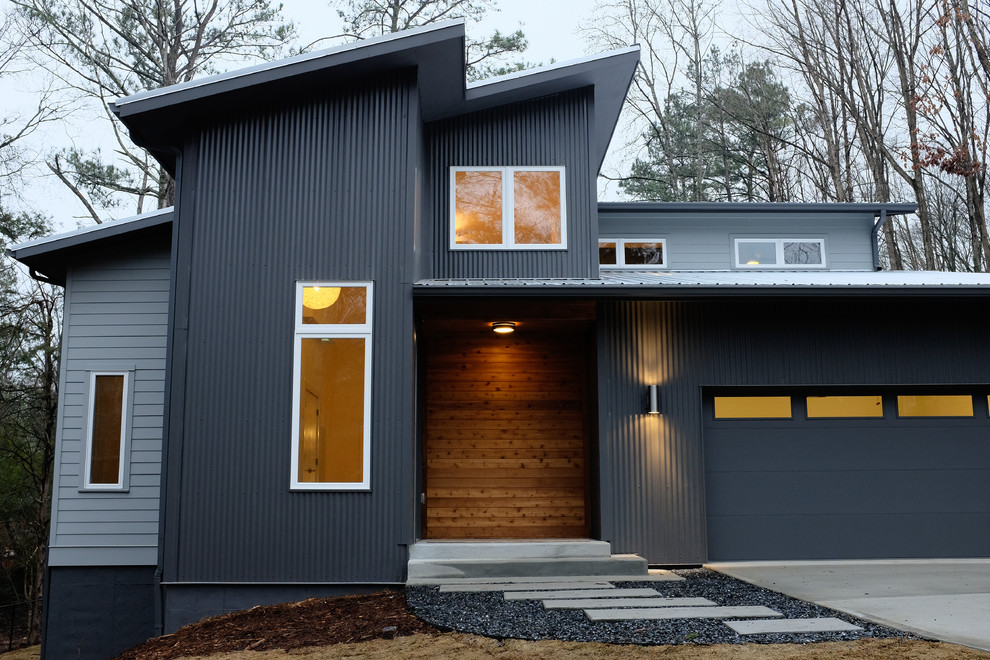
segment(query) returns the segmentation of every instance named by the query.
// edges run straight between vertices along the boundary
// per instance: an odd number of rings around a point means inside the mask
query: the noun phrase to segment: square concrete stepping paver
[[[615,587],[608,582],[596,581],[586,581],[582,582],[546,582],[521,584],[503,583],[477,583],[465,584],[457,583],[441,584],[439,590],[441,592],[479,592],[508,591],[525,589],[530,590],[553,590],[565,588],[569,590],[604,589],[614,589]]]
[[[724,621],[723,623],[741,635],[751,635],[769,633],[833,632],[862,630],[861,627],[833,617],[821,617],[823,618],[750,620],[744,621]]]
[[[586,609],[585,613],[588,619],[592,621],[655,620],[668,619],[714,618],[759,617],[782,617],[783,615],[763,606],[717,606],[713,607],[680,607],[609,609]]]
[[[638,597],[660,596],[659,592],[648,588],[618,588],[612,587],[608,589],[591,589],[577,590],[573,589],[518,591],[505,590],[504,600],[556,600],[576,598]]]
[[[639,607],[704,606],[716,606],[714,602],[703,598],[683,597],[666,598],[644,597],[620,598],[602,597],[604,598],[548,599],[543,601],[544,609],[573,609],[602,608],[606,607],[613,608]]]

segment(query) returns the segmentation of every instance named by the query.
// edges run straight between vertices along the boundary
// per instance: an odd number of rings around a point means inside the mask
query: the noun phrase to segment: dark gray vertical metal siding
[[[978,320],[960,312],[960,303],[952,300],[926,299],[871,300],[834,297],[602,303],[599,312],[599,361],[600,471],[603,537],[613,543],[613,552],[638,552],[655,564],[699,563],[707,560],[702,432],[702,400],[704,388],[747,386],[990,384],[990,344]],[[661,416],[644,415],[647,384],[661,385]]]
[[[204,127],[185,159],[194,159],[181,189],[179,271],[177,325],[188,316],[188,339],[175,351],[181,382],[173,382],[170,468],[165,581],[322,582],[395,582],[404,579],[406,544],[412,540],[411,510],[413,450],[413,349],[411,279],[413,264],[413,186],[417,144],[411,137],[417,102],[412,74],[397,74],[336,92],[330,91]],[[292,403],[293,311],[296,280],[374,281],[374,302],[371,446],[371,492],[289,492]]]
[[[427,146],[430,157],[430,185],[432,193],[434,272],[424,277],[448,278],[535,277],[539,278],[598,277],[597,236],[596,176],[590,152],[593,105],[589,90],[580,90],[436,122],[427,126]],[[567,250],[449,250],[449,168],[453,166],[566,166]]]

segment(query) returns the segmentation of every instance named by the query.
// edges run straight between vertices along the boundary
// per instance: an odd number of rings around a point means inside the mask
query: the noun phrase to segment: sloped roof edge
[[[223,111],[253,98],[256,86],[265,85],[281,99],[351,77],[368,78],[382,72],[406,68],[417,70],[423,121],[430,121],[586,87],[594,88],[595,158],[603,160],[639,58],[638,45],[469,84],[465,82],[464,21],[458,19],[348,44],[125,97],[110,104],[111,110],[129,127],[133,141],[149,149],[170,173],[175,174],[176,157],[186,126],[206,113]]]
[[[454,19],[395,33],[347,43],[270,62],[264,63],[153,90],[149,90],[116,100],[110,104],[111,109],[121,118],[153,109],[185,103],[192,100],[299,74],[312,69],[329,67],[355,60],[368,58],[429,43],[435,43],[448,39],[464,39],[464,19]]]
[[[121,237],[140,231],[156,227],[170,225],[173,219],[173,207],[158,210],[101,224],[52,235],[12,245],[6,251],[9,256],[58,283],[64,283],[65,260],[61,257],[68,251],[89,246],[99,241]]]

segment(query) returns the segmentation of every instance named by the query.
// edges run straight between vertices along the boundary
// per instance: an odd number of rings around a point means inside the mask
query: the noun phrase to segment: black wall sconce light
[[[648,385],[648,407],[647,414],[660,414],[659,401],[659,396],[658,385]]]

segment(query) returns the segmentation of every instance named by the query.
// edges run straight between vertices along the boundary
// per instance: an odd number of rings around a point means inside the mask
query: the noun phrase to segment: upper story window
[[[300,282],[296,287],[295,321],[292,463],[291,488],[299,490],[370,490],[370,432],[372,283]]]
[[[566,249],[565,170],[561,167],[452,167],[450,199],[451,214],[450,245],[451,249]]]
[[[599,263],[603,268],[647,269],[667,267],[666,254],[666,239],[623,239],[599,238]]]
[[[808,238],[738,238],[734,240],[735,268],[825,268],[825,252],[824,239]]]

